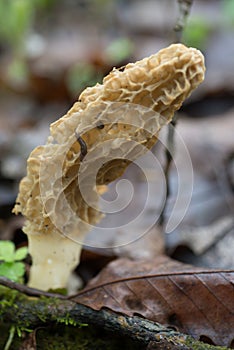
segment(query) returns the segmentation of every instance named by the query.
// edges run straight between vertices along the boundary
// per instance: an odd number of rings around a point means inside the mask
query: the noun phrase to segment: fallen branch
[[[187,335],[179,333],[160,324],[152,322],[137,316],[131,317],[113,312],[109,310],[101,310],[97,311],[81,304],[76,303],[61,295],[43,292],[10,281],[6,278],[0,276],[0,284],[11,288],[0,292],[0,314],[2,323],[9,323],[14,326],[25,329],[25,327],[32,329],[50,323],[57,323],[61,322],[74,325],[87,324],[104,329],[108,331],[117,333],[118,335],[125,336],[148,347],[148,349],[166,349],[173,350],[178,349],[185,350],[206,349],[215,350],[228,348],[222,347],[210,346],[198,341]],[[37,296],[37,298],[29,298],[22,293],[32,296]]]

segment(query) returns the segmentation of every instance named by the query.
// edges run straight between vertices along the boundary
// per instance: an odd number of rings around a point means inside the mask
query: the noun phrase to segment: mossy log
[[[13,282],[3,277],[0,277],[0,285],[5,286],[0,288],[0,328],[5,324],[9,324],[23,330],[33,330],[40,327],[59,324],[70,325],[79,327],[85,324],[94,327],[100,328],[108,332],[115,333],[122,337],[128,338],[141,345],[141,349],[169,349],[193,350],[198,349],[223,350],[228,348],[209,345],[205,344],[194,339],[190,336],[180,333],[159,324],[137,316],[131,317],[113,312],[111,310],[103,309],[97,311],[81,304],[76,303],[61,295],[43,292]]]

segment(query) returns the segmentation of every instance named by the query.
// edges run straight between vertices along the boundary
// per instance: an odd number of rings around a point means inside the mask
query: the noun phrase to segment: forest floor
[[[213,274],[213,282],[206,280],[202,281],[212,290],[219,284],[225,288],[222,297],[215,294],[221,303],[233,303],[230,286],[226,286],[217,271],[224,274],[234,270],[234,195],[234,83],[234,31],[233,16],[229,18],[224,3],[210,0],[206,2],[195,0],[189,19],[185,39],[189,45],[198,47],[204,54],[207,68],[205,81],[187,101],[178,113],[177,133],[174,142],[174,161],[170,173],[170,194],[165,213],[166,223],[176,202],[178,187],[178,170],[175,165],[180,165],[179,172],[187,179],[187,160],[182,157],[184,144],[189,153],[193,169],[191,196],[186,186],[182,187],[181,196],[190,203],[184,216],[178,207],[173,215],[179,224],[168,234],[158,225],[145,236],[140,235],[160,212],[163,195],[160,190],[160,166],[165,166],[165,150],[162,144],[167,138],[167,129],[162,131],[162,142],[152,150],[159,161],[158,169],[152,168],[146,158],[147,173],[153,184],[150,199],[146,201],[145,195],[147,188],[144,175],[132,164],[121,179],[131,180],[134,191],[132,203],[127,210],[117,215],[108,215],[101,224],[105,227],[117,227],[119,222],[124,223],[146,203],[144,216],[140,227],[134,226],[112,230],[99,237],[95,229],[88,235],[80,266],[76,270],[74,276],[75,287],[71,287],[71,293],[76,294],[78,286],[95,283],[96,293],[100,292],[98,284],[109,278],[112,283],[115,276],[124,278],[125,268],[129,263],[130,279],[135,273],[139,278],[139,265],[131,265],[132,259],[136,264],[140,261],[146,272],[159,279],[158,273],[185,273],[186,267],[181,266],[171,267],[171,261],[164,261],[166,271],[162,270],[160,259],[155,261],[155,257],[168,256],[178,262],[193,265],[194,278],[204,271]],[[0,239],[13,241],[17,248],[27,245],[27,238],[22,231],[23,218],[11,213],[18,190],[19,181],[26,174],[26,161],[31,151],[40,144],[44,144],[49,132],[49,124],[63,115],[77,99],[83,89],[99,81],[115,66],[119,67],[154,53],[173,42],[173,27],[178,15],[177,6],[170,1],[114,1],[89,3],[68,1],[59,3],[36,18],[27,40],[28,46],[20,60],[25,70],[23,74],[10,69],[15,61],[14,51],[2,41],[0,56]],[[76,343],[76,349],[102,349],[137,348],[142,346],[120,336],[110,338],[108,331],[98,328],[89,330],[85,327],[76,328],[75,341],[72,326],[51,324],[40,326],[32,332],[23,331],[25,338],[22,346],[22,338],[15,335],[13,349],[69,349]],[[226,315],[220,305],[220,315],[209,315],[209,309],[213,304],[210,296],[206,295],[201,303],[209,320],[202,318],[203,328],[188,326],[183,312],[176,321],[172,316],[169,323],[176,330],[193,335],[206,343],[234,347],[233,329],[222,328]],[[154,321],[151,312],[140,309],[133,305],[134,312]],[[196,285],[197,294],[187,294],[196,304],[201,284],[192,280],[188,283]],[[169,315],[176,314],[179,301],[183,299],[178,289],[174,291],[177,301]],[[106,200],[114,199],[116,192],[115,183],[111,185]],[[4,348],[8,338],[9,324],[4,336],[0,335],[0,347]],[[121,298],[122,311],[131,314],[131,299],[126,310]],[[50,335],[60,344],[57,348],[50,344]],[[123,202],[130,193],[123,190],[121,194]],[[27,272],[30,268],[30,258],[25,260]],[[105,306],[115,311],[120,311],[111,304]],[[164,291],[170,287],[166,284],[162,287]],[[91,280],[101,273],[98,280]],[[180,308],[186,308],[187,300]],[[151,261],[150,268],[145,261]],[[221,319],[211,320],[217,316]],[[201,34],[193,35],[200,30]],[[90,304],[85,300],[83,305]],[[136,294],[140,293],[132,287]],[[182,318],[185,323],[180,325]],[[157,267],[155,271],[153,261]]]

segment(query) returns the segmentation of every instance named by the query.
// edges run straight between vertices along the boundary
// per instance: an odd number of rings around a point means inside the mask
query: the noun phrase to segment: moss
[[[1,286],[0,287],[0,318],[1,316],[1,315],[5,310],[6,309],[10,307],[16,307],[15,302],[16,298],[19,294],[18,292],[14,290],[9,290],[11,289]]]
[[[1,333],[0,340],[0,349],[4,349],[9,337],[11,326],[10,324],[2,323],[0,321],[0,335]],[[10,350],[19,350],[20,346],[22,342],[25,337],[26,333],[22,333],[22,337],[18,337],[17,332],[14,333],[16,333],[12,342],[10,346]]]
[[[84,327],[89,325],[87,324],[80,323],[74,320],[69,314],[68,312],[65,317],[57,317],[56,320],[57,323],[65,324],[66,326],[70,325],[71,326],[75,326]]]
[[[194,341],[194,339],[189,336],[186,339],[185,343],[186,345],[191,347],[191,349],[196,350],[214,350],[212,349],[219,350],[227,350],[228,348],[226,347],[210,345],[205,343],[203,343],[199,341]]]

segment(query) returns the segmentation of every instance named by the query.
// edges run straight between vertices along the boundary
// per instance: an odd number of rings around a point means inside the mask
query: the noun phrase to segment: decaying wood
[[[102,309],[99,311],[94,310],[89,307],[76,303],[63,296],[57,295],[48,297],[48,293],[43,292],[27,287],[23,287],[17,283],[13,283],[4,277],[0,277],[0,284],[7,286],[31,296],[42,296],[42,298],[29,298],[20,293],[15,293],[13,304],[4,302],[0,304],[1,323],[9,323],[18,327],[26,327],[32,329],[50,323],[59,322],[67,320],[67,324],[80,324],[84,323],[95,326],[120,335],[128,337],[142,344],[142,346],[154,349],[179,349],[183,350],[208,349],[213,350],[218,349],[223,350],[228,348],[223,347],[209,346],[190,337],[158,324],[137,316],[131,317],[113,312],[109,310]],[[12,291],[9,289],[9,294],[12,300]],[[6,299],[6,293],[4,295]]]

